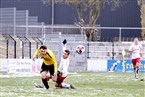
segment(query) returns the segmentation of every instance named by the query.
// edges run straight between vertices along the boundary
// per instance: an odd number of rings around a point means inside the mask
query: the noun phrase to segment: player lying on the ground
[[[142,46],[141,45],[139,42],[138,38],[136,38],[138,37],[134,38],[134,42],[132,44],[129,48],[129,52],[133,53],[132,54],[132,63],[134,68],[135,78],[138,79],[139,68],[140,60],[140,55]]]
[[[65,50],[61,59],[60,66],[59,66],[57,74],[57,78],[55,86],[61,88],[70,88],[74,89],[74,86],[70,84],[63,83],[63,82],[66,78],[68,73],[69,59],[70,50],[69,52],[69,50]]]
[[[66,78],[68,74],[69,59],[69,57],[70,51],[68,50],[66,50],[66,40],[64,40],[63,43],[64,44],[63,49],[63,53],[59,67],[57,73],[57,77],[55,81],[56,82],[55,86],[58,88],[64,88],[69,89],[70,88],[74,89],[75,87],[71,84],[67,84],[62,82],[66,79]],[[42,84],[36,84],[34,85],[38,88],[42,88],[45,86]],[[46,79],[49,80],[49,77]]]

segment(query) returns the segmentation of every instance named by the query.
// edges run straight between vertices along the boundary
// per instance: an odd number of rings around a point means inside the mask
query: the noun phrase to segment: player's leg
[[[136,63],[137,61],[137,73],[139,73],[139,70],[140,58],[137,58]]]
[[[134,70],[135,77],[136,79],[136,60],[134,59],[132,59],[132,62]]]
[[[44,88],[44,85],[42,81],[38,84],[36,83],[34,83],[34,84],[36,88]],[[47,73],[46,78],[46,79],[48,82],[50,78],[51,80],[51,77],[49,73]]]
[[[53,64],[49,66],[49,69],[50,75],[49,79],[52,79],[55,83],[57,79],[57,76],[54,71],[56,71],[54,69],[54,65]]]
[[[46,65],[43,63],[41,69],[42,69],[41,72],[42,81],[46,89],[50,89],[49,88],[48,82],[47,73],[50,73],[48,72],[50,67]]]
[[[42,73],[41,71],[42,81],[46,89],[49,89],[49,86],[47,80],[48,82],[47,75],[48,72],[47,71],[43,71]]]
[[[140,59],[141,58],[137,58],[136,60],[135,69],[136,74],[136,78],[138,78],[139,69]]]
[[[55,88],[60,88],[71,89],[69,88],[75,89],[75,87],[71,84],[63,83],[66,78],[67,77],[58,76],[55,86],[57,87]]]
[[[62,84],[64,80],[66,77],[58,76],[57,79],[55,86],[58,88],[69,88],[69,86],[67,85]]]
[[[48,82],[50,78],[51,80],[54,74],[54,65],[53,64],[48,66],[43,63],[41,69],[42,69],[41,72],[42,79],[42,83],[38,84],[36,83],[34,83],[35,87],[39,88],[43,88],[45,85],[46,89],[50,89],[49,88]],[[49,72],[48,73],[48,71],[49,71]]]
[[[138,78],[139,64],[140,60],[139,58],[135,58],[137,59],[133,59],[132,62],[134,68],[135,78]]]

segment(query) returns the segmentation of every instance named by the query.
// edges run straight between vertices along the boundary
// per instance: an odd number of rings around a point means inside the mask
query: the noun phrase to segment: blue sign
[[[121,72],[122,70],[122,60],[108,60],[107,65],[107,70],[111,72],[111,71],[114,72]]]
[[[123,61],[121,60],[108,60],[107,65],[107,70],[111,72],[122,72],[123,70]],[[125,72],[134,72],[134,67],[133,69],[132,61],[130,60],[125,60],[124,62],[124,66]],[[141,72],[145,72],[145,60],[141,60],[141,63],[139,65],[139,71]]]

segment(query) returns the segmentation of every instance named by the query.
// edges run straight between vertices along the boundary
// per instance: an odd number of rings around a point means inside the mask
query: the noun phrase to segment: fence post
[[[114,40],[112,43],[112,60],[114,60]]]
[[[14,6],[14,37],[16,34],[16,8]]]
[[[39,44],[36,40],[36,49],[38,49],[38,44]]]
[[[87,42],[87,58],[89,58],[89,42]],[[87,40],[86,39],[86,41],[87,41]]]
[[[28,20],[29,12],[30,11],[26,10],[26,36],[28,36]]]
[[[41,31],[42,29],[42,33],[41,33],[43,38],[44,34],[44,30],[45,30],[44,26],[44,22],[43,21],[41,25],[42,27]]]
[[[121,42],[121,35],[122,31],[121,33],[122,30],[120,26],[119,31],[119,42]]]
[[[43,43],[38,37],[37,39],[41,44],[42,46],[43,44]]]
[[[31,42],[29,40],[29,57],[31,60]]]
[[[43,34],[43,38],[42,36],[43,42],[44,45],[46,41],[45,42],[46,38],[45,40],[46,30],[45,32],[46,29],[44,25],[44,29],[43,32],[44,30]]]
[[[6,50],[6,58],[8,58],[8,53],[9,53],[8,49],[9,45],[8,47],[9,43],[9,40],[7,38]]]
[[[24,57],[24,42],[22,40],[22,60]]]
[[[86,36],[85,38],[85,50],[86,48],[85,53],[85,68],[86,72],[88,67],[87,66],[88,53],[88,44]]]
[[[14,39],[14,58],[16,58],[16,52],[17,54],[16,49],[16,41]]]
[[[11,36],[10,35],[11,38],[14,42],[14,58],[16,58],[16,52],[17,54],[16,49],[16,40]]]
[[[23,37],[29,42],[29,58],[31,58],[31,42],[27,37]]]

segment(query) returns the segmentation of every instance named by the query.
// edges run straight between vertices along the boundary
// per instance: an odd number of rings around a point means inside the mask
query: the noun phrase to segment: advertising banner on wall
[[[125,71],[126,72],[134,72],[133,65],[132,66],[132,61],[130,60],[123,60],[125,61],[119,60],[108,60],[107,65],[107,70],[110,72],[122,72],[124,67]],[[139,67],[140,70],[138,71],[143,72],[145,72],[145,60],[141,60],[141,64],[140,62]]]
[[[16,73],[16,66],[20,66],[16,64],[18,63],[17,62],[16,59],[8,59],[8,72],[11,73]]]
[[[6,59],[0,59],[0,71],[3,72],[8,72],[8,60]]]
[[[20,60],[16,60],[16,73],[28,73],[32,72],[32,60],[26,59],[18,59]]]
[[[33,61],[30,59],[0,59],[0,71],[2,72],[15,73],[20,74],[18,73],[25,74],[31,74],[40,73],[41,69],[42,61],[41,59],[37,59],[34,61]]]
[[[9,59],[9,64],[8,69],[9,67],[9,73],[31,73],[32,71],[32,60],[30,59]]]

